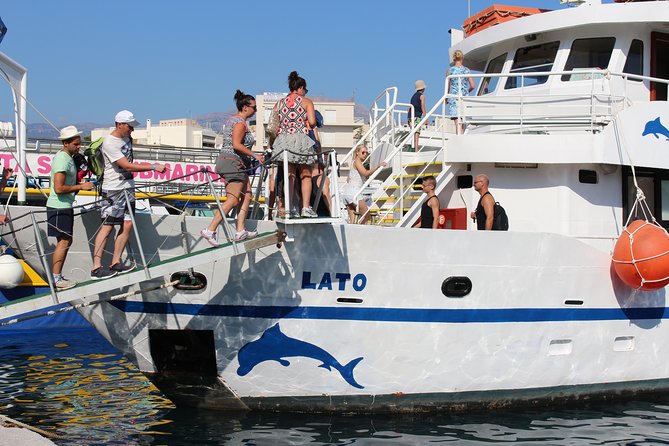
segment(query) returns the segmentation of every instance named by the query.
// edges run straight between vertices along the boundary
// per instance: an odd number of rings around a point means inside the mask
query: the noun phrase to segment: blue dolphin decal
[[[653,134],[656,138],[660,139],[659,138],[658,134],[662,135],[669,140],[669,130],[665,126],[661,124],[659,117],[654,120],[650,121],[646,123],[645,128],[642,134],[644,136],[649,134]]]
[[[330,371],[332,367],[339,372],[344,380],[352,386],[362,389],[364,387],[357,383],[353,375],[353,369],[364,357],[355,358],[343,367],[333,356],[323,349],[313,344],[289,337],[282,333],[278,323],[265,331],[259,339],[245,344],[238,353],[239,367],[236,372],[240,376],[245,376],[258,364],[265,361],[276,361],[285,367],[291,365],[284,357],[307,357],[322,361],[321,367]]]

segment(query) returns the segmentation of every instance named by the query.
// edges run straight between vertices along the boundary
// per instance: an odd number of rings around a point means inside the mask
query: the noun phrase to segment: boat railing
[[[367,143],[369,151],[369,158],[371,158],[373,153],[385,144],[397,145],[398,141],[398,129],[404,128],[402,122],[407,122],[405,116],[412,107],[410,104],[402,103],[397,102],[397,87],[389,87],[379,94],[370,107],[370,127],[340,160],[341,165],[352,167],[352,160],[356,147],[361,143]]]
[[[392,168],[391,176],[378,169],[363,184],[353,201],[371,193],[373,202],[370,211],[378,216],[374,221],[379,224],[408,225],[416,216],[422,200],[415,198],[415,187],[423,175],[437,173],[437,190],[443,187],[443,178],[449,177],[445,173],[447,140],[454,136],[457,126],[452,126],[451,119],[455,118],[464,124],[465,133],[475,133],[479,131],[515,133],[557,131],[582,131],[597,132],[604,128],[618,112],[630,106],[633,102],[628,93],[629,86],[653,82],[668,84],[666,79],[593,69],[555,72],[525,72],[521,73],[453,75],[446,78],[445,88],[449,81],[466,82],[470,76],[484,82],[488,79],[499,78],[504,82],[509,78],[518,78],[517,87],[500,94],[490,94],[475,96],[449,94],[447,88],[444,94],[425,115],[419,123],[402,133],[393,128],[394,133],[402,135],[399,141],[391,146],[392,150],[386,152],[383,158]],[[525,86],[527,79],[545,79],[549,81],[551,76],[571,76],[578,75],[583,82],[565,85],[564,89],[547,85],[542,89]],[[404,159],[416,159],[417,154],[421,160],[418,171],[408,173],[405,169]],[[454,117],[447,115],[448,100],[458,100],[458,115]],[[421,132],[419,146],[415,148],[416,154],[408,154],[406,148],[413,145],[414,135]],[[427,172],[434,163],[442,164],[442,169],[437,172]],[[369,129],[382,127],[379,123],[372,121]],[[381,187],[371,187],[381,181]],[[382,175],[389,176],[384,180],[380,179]],[[370,131],[370,136],[377,135]]]
[[[314,163],[318,162],[319,155],[323,165],[323,176],[317,186],[317,203],[322,197],[322,193],[324,189],[325,178],[329,178],[329,196],[331,205],[330,214],[330,218],[337,220],[341,220],[341,213],[337,156],[336,151],[333,149],[329,150],[325,150],[315,155]],[[281,220],[285,223],[321,223],[327,220],[321,219],[299,218],[291,215],[291,211],[297,203],[293,203],[292,189],[288,184],[290,180],[288,157],[290,152],[286,149],[274,154],[269,163],[275,163],[280,161],[279,168],[283,173],[283,187],[282,196],[285,215],[277,215],[277,220]],[[314,204],[314,211],[317,211],[317,204]],[[299,212],[301,205],[295,209]],[[272,211],[267,207],[268,214]],[[297,185],[301,184],[298,180]]]
[[[451,118],[457,118],[470,133],[484,126],[484,132],[506,131],[523,133],[540,129],[564,129],[569,130],[577,128],[593,132],[599,131],[612,120],[616,113],[629,106],[634,101],[630,99],[629,88],[631,81],[638,85],[639,81],[648,83],[655,82],[667,84],[669,80],[624,73],[618,73],[598,69],[586,70],[580,69],[571,71],[535,72],[455,75],[447,76],[445,82],[446,100],[456,101],[458,114]],[[517,79],[513,84],[515,88],[506,89],[501,93],[480,94],[476,96],[447,94],[449,82],[467,82],[469,77],[479,80],[480,84],[488,85],[493,78],[505,83],[510,79]],[[567,76],[571,79],[578,75],[577,81],[562,85],[548,84],[557,76],[563,78]],[[536,80],[542,80],[541,84],[537,84]]]
[[[162,180],[163,176],[156,175],[158,180],[146,178],[144,174],[135,174],[137,187],[144,188],[148,192],[159,194],[183,194],[191,190],[194,195],[213,198],[207,191],[201,188],[192,189],[193,184],[198,182],[203,183],[207,180],[199,169],[204,166],[214,167],[218,154],[218,150],[211,148],[184,147],[174,146],[156,146],[133,143],[134,158],[140,162],[158,162],[168,164],[174,170],[175,163],[183,163],[189,165],[185,167],[191,172],[193,176],[185,176],[180,181],[166,182]],[[57,140],[36,138],[29,138],[25,151],[32,157],[42,155],[54,156],[62,148],[62,142]],[[27,189],[34,188],[38,182],[41,189],[50,187],[50,181],[49,176],[31,174],[31,172],[39,172],[38,166],[34,165],[27,161],[29,169],[27,183]],[[3,138],[4,148],[12,151],[15,140],[12,136]],[[224,184],[217,182],[214,186],[219,195],[225,195]],[[11,178],[8,184],[13,186],[15,178]],[[95,177],[92,177],[88,180],[95,181]],[[83,146],[90,142],[84,141]]]
[[[18,252],[24,249],[30,250],[35,249],[40,265],[50,289],[53,304],[59,303],[52,273],[50,258],[54,251],[47,251],[48,241],[47,243],[48,232],[44,226],[49,224],[45,216],[47,211],[45,208],[34,208],[20,215],[9,215],[10,219],[9,223],[3,226],[2,237],[9,247]],[[148,278],[150,278],[147,267],[155,260],[158,253],[147,252],[139,232],[141,227],[137,225],[135,213],[129,213],[132,221],[135,241],[134,246],[138,251],[133,252],[132,245],[128,244],[129,256],[137,266],[139,270],[144,270]],[[196,187],[207,187],[219,211],[223,214],[222,200],[214,186],[214,181],[219,179],[219,175],[208,170],[203,172],[207,179]],[[100,198],[94,201],[73,206],[74,219],[82,219],[83,215],[98,208],[107,198]],[[225,217],[221,224],[225,238],[235,251],[237,242],[234,237],[235,232],[232,225]],[[34,245],[26,246],[17,246],[18,234],[23,231],[34,231]],[[140,195],[148,192],[141,186],[135,186],[134,189],[124,189],[125,200],[130,201],[130,194]],[[187,237],[183,230],[179,230],[177,233],[164,235],[166,240],[170,237]],[[182,212],[189,204],[184,202]],[[87,242],[92,246],[94,237]],[[90,232],[97,234],[100,228]],[[165,241],[157,245],[163,246]],[[185,216],[185,212],[180,213]],[[103,225],[100,220],[99,225]],[[164,182],[168,183],[172,180]]]
[[[193,161],[203,163],[214,164],[218,155],[218,150],[214,148],[202,147],[195,147],[167,146],[163,145],[159,146],[143,144],[133,143],[133,151],[136,155],[136,158],[148,159],[162,162]],[[29,138],[27,142],[26,151],[41,154],[53,155],[62,149],[62,142],[58,140],[45,138]],[[14,137],[6,136],[4,145],[7,146],[10,141],[15,141]],[[82,146],[86,146],[91,141],[82,141]]]
[[[375,212],[378,216],[373,223],[380,225],[395,224],[399,225],[406,224],[406,219],[403,218],[407,210],[405,206],[409,199],[410,194],[415,191],[414,187],[433,163],[443,164],[446,142],[449,132],[449,119],[434,119],[434,125],[429,125],[431,118],[438,116],[444,117],[446,112],[446,96],[442,96],[425,115],[419,122],[408,127],[408,132],[404,133],[398,143],[393,145],[384,160],[392,167],[392,174],[384,180],[380,188],[373,188],[372,184],[379,181],[379,176],[386,174],[383,169],[379,169],[372,173],[363,184],[354,197],[354,202],[358,201],[362,196],[372,194],[372,205],[367,212]],[[415,159],[416,155],[422,156],[421,169],[417,172],[408,175],[405,169],[405,158]],[[413,144],[415,133],[421,133],[421,141],[411,154],[406,149]],[[392,194],[395,198],[391,205],[380,203]],[[404,182],[405,177],[411,179],[408,185]],[[398,180],[399,185],[394,185],[394,180]],[[429,128],[429,131],[423,131],[422,128]],[[413,203],[411,209],[417,204]]]

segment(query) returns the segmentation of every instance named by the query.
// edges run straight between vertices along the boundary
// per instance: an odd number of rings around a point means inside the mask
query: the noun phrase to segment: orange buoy
[[[615,245],[612,259],[614,268],[618,276],[624,283],[633,288],[645,290],[653,290],[661,288],[669,283],[669,234],[662,228],[652,223],[642,220],[634,220],[622,233]]]

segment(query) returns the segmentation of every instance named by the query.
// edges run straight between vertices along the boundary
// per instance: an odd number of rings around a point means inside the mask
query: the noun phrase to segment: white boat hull
[[[90,323],[129,358],[177,403],[217,409],[244,409],[378,411],[403,411],[457,409],[541,400],[570,399],[661,389],[668,383],[669,330],[662,322],[666,307],[665,290],[636,292],[621,283],[611,272],[610,255],[576,239],[553,234],[501,232],[411,230],[348,225],[312,224],[287,227],[292,241],[209,263],[195,270],[208,279],[203,291],[155,290],[124,300],[96,304],[79,310]],[[138,216],[144,244],[160,245],[161,234],[154,229],[177,226],[181,216]],[[442,283],[449,277],[468,277],[472,288],[465,297],[446,297],[442,292]],[[194,235],[208,220],[190,217],[186,221],[187,232]],[[203,248],[202,239],[187,237],[189,251]],[[138,290],[171,279],[167,274],[162,281],[155,279],[137,284]],[[259,231],[267,232],[278,228],[274,222],[259,222]],[[178,255],[181,248],[175,243],[158,257]],[[153,225],[153,235],[143,226]],[[87,268],[79,261],[75,268]]]

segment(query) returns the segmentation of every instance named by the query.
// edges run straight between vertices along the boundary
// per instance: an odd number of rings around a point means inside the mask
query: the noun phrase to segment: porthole
[[[452,276],[444,280],[441,287],[441,290],[444,295],[448,297],[463,297],[467,295],[471,292],[472,288],[472,282],[468,277],[464,276]]]

